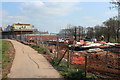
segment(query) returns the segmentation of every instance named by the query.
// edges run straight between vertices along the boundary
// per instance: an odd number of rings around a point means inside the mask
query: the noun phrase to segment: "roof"
[[[32,25],[30,24],[22,24],[19,23],[15,24],[12,25]]]
[[[57,36],[54,34],[26,34],[31,36],[34,35],[53,35]]]

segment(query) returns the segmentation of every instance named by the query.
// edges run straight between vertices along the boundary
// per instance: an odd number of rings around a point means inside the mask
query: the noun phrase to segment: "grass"
[[[0,40],[0,74],[2,71],[2,40]]]
[[[84,70],[72,67],[68,68],[67,65],[68,64],[63,63],[59,63],[61,64],[57,65],[57,62],[60,60],[56,58],[52,60],[51,63],[55,69],[59,71],[62,76],[65,76],[63,77],[67,80],[101,80],[93,76],[89,76],[85,77],[85,71]]]
[[[9,61],[10,63],[10,59],[6,52],[9,50],[9,43],[7,41],[3,40],[2,41],[2,65],[3,69],[7,64]]]
[[[0,40],[0,74],[2,72],[2,68],[3,70],[7,65],[10,60],[9,56],[7,54],[8,49],[9,51],[9,46],[8,42],[4,40]]]
[[[36,50],[41,53],[50,53],[50,51],[46,49],[36,45],[29,45]]]
[[[12,67],[12,62],[14,58],[14,52],[15,54],[14,49],[14,48],[11,43],[10,41],[2,40],[0,41],[2,41],[0,45],[1,45],[1,50],[2,64],[2,80],[6,80],[7,78],[7,76],[10,71],[11,65]]]
[[[2,60],[2,40],[0,40],[0,63]]]

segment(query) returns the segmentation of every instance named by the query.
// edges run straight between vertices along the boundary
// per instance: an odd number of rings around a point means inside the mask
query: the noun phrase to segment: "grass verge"
[[[94,76],[90,76],[90,75],[86,77],[85,76],[85,71],[81,69],[77,68],[76,68],[72,66],[69,68],[67,67],[67,63],[63,63],[63,62],[58,65],[57,65],[56,61],[57,62],[60,60],[56,58],[52,60],[50,61],[52,62],[50,62],[57,71],[59,71],[62,76],[64,76],[65,80],[101,80],[99,79],[98,78]]]
[[[2,65],[3,69],[7,64],[9,61],[10,63],[10,59],[8,55],[6,54],[9,49],[10,46],[9,45],[7,41],[2,41]]]
[[[2,47],[2,77],[3,79],[7,78],[7,74],[10,72],[10,68],[11,68],[14,57],[14,55],[15,51],[13,46],[10,41],[8,41],[2,40],[2,45],[1,43]]]
[[[29,46],[36,50],[40,53],[45,53],[43,54],[50,53],[50,51],[46,49],[36,45],[31,45]]]

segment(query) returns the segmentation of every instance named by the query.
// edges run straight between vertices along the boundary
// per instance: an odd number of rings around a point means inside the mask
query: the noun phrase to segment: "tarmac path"
[[[9,75],[8,73],[8,78],[61,78],[61,76],[50,64],[43,56],[36,51],[30,47],[19,42],[14,40],[9,40],[13,45],[15,49],[15,58],[14,58],[12,66]]]

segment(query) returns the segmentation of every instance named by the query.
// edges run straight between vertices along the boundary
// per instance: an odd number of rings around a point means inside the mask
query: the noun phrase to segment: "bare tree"
[[[86,27],[87,33],[88,34],[86,34],[88,38],[94,38],[94,28],[92,27],[88,27],[87,29]]]
[[[118,21],[117,26],[118,24],[117,31],[117,40],[119,43],[119,38],[120,34],[119,36],[120,28],[120,0],[112,0],[112,2],[109,2],[115,5],[110,8],[116,8],[118,11],[118,15],[117,19]]]

